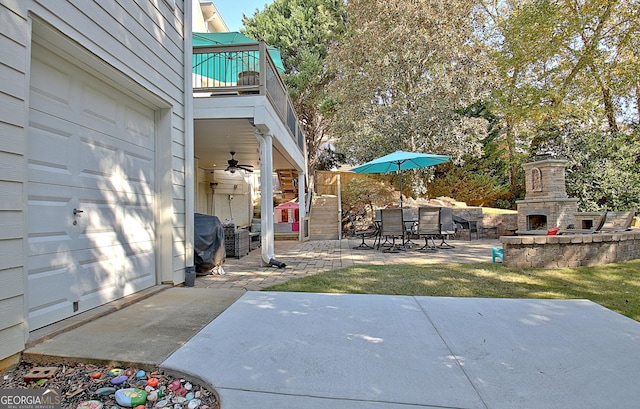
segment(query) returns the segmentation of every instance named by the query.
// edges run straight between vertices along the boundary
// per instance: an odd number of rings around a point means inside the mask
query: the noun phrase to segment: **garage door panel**
[[[33,81],[30,93],[28,167],[28,229],[29,325],[33,330],[156,284],[155,261],[155,112],[97,78],[34,44],[32,71],[41,77]]]
[[[125,129],[127,130],[130,137],[130,141],[137,146],[143,147],[151,151],[155,151],[155,129],[154,112],[151,110],[147,110],[141,111],[132,105],[125,105]]]
[[[129,182],[135,185],[139,188],[131,191],[140,191],[140,188],[147,188],[141,192],[150,193],[148,189],[153,179],[152,169],[153,157],[148,156],[150,152],[141,152],[147,154],[145,156],[138,152],[124,151],[124,161],[123,159],[125,173]]]
[[[101,90],[95,88],[84,83],[81,87],[82,89],[82,121],[80,125],[86,126],[92,129],[101,130],[108,134],[113,134],[118,126],[118,102],[116,98],[107,94],[108,87]],[[91,81],[91,79],[85,78],[80,78],[80,81]]]
[[[87,179],[83,183],[83,187],[90,188],[102,188],[98,182],[109,181],[113,182],[118,175],[119,157],[118,148],[104,140],[99,140],[93,136],[83,135],[79,141],[79,160],[80,164],[79,173],[79,177]]]
[[[33,110],[30,114],[29,143],[28,148],[28,162],[30,181],[51,183],[52,184],[68,183],[69,179],[74,176],[73,170],[69,167],[72,163],[69,158],[78,152],[73,149],[74,130],[58,118]]]
[[[62,69],[64,65],[60,66],[61,59],[54,54],[39,46],[34,46],[34,51],[45,57],[36,64],[32,64],[30,80],[30,91],[35,97],[30,99],[30,108],[41,111],[45,111],[57,117],[67,117],[73,111],[72,102],[74,98],[72,87],[72,74]]]

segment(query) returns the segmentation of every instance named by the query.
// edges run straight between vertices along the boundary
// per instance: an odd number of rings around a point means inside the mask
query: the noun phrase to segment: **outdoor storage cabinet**
[[[233,226],[225,226],[225,248],[227,257],[233,257],[240,258],[248,254],[250,250],[250,235],[248,230],[244,229],[236,229],[236,227],[232,225]]]

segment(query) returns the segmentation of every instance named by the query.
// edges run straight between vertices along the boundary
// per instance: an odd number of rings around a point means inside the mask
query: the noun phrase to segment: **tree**
[[[481,47],[473,37],[472,2],[463,0],[453,7],[449,1],[384,0],[351,0],[347,5],[348,23],[348,34],[331,49],[328,61],[336,76],[330,87],[334,103],[332,107],[332,127],[339,139],[341,146],[349,148],[347,154],[352,163],[361,163],[398,149],[428,151],[453,154],[457,159],[463,152],[477,148],[477,136],[485,133],[486,120],[461,116],[457,111],[487,95],[489,74]]]
[[[325,86],[328,80],[324,64],[329,45],[345,31],[345,8],[343,0],[275,0],[261,11],[257,11],[252,17],[244,16],[243,21],[245,28],[242,33],[280,49],[285,70],[284,81],[288,88],[305,135],[308,155],[308,174],[312,177],[316,164],[318,151],[326,138],[326,128],[325,119],[321,113],[320,108],[325,99]]]
[[[579,199],[578,207],[582,211],[599,211],[603,210],[622,211],[640,207],[640,129],[632,133],[617,132],[613,134],[602,131],[568,127],[548,130],[549,135],[545,149],[568,160],[566,179],[567,193],[571,196]],[[608,143],[601,143],[606,139]]]
[[[337,145],[351,164],[363,163],[398,149],[451,155],[456,162],[466,153],[480,153],[478,139],[486,134],[487,120],[462,115],[458,111],[487,95],[491,77],[488,63],[474,34],[473,0],[460,0],[454,5],[444,0],[386,0],[350,0],[347,6],[348,32],[330,51],[328,62],[335,76],[329,87],[333,104],[327,107],[331,115],[331,130],[338,139]],[[424,181],[424,173],[417,172],[417,177]]]
[[[630,119],[625,105],[632,106],[635,99],[637,114],[640,119],[638,91],[639,77],[638,45],[640,13],[639,0],[479,0],[487,17],[483,32],[485,44],[493,50],[492,59],[496,64],[499,81],[490,99],[492,110],[500,119],[508,155],[512,158],[511,173],[512,183],[516,183],[516,174],[520,165],[515,159],[518,151],[528,151],[533,155],[538,153],[551,129],[580,127],[595,130],[605,126],[611,136],[620,130],[621,121]],[[600,133],[604,139],[609,137]]]

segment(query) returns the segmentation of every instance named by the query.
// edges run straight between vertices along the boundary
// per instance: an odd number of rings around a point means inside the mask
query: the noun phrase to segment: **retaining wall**
[[[513,268],[549,268],[587,266],[615,263],[635,259],[640,259],[640,231],[636,229],[628,232],[566,235],[550,236],[516,236],[500,237],[504,254],[504,265]]]

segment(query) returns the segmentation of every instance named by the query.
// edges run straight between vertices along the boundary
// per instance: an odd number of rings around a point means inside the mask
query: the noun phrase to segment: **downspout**
[[[306,205],[305,186],[305,182],[306,176],[304,172],[300,171],[298,173],[298,193],[299,215],[300,228],[299,231],[299,240],[301,241],[305,239],[305,234],[308,234],[304,230],[303,224],[303,220],[306,215]]]
[[[193,0],[185,0],[184,21],[184,104],[185,113],[184,115],[185,161],[185,254],[185,277],[187,271],[194,269],[194,230],[195,188],[196,184],[195,175],[195,170],[193,102],[192,65],[192,20]]]
[[[262,262],[264,266],[276,266],[280,268],[285,268],[286,264],[275,259],[274,248],[274,226],[273,187],[272,177],[273,171],[273,153],[272,136],[268,134],[263,134],[256,129],[255,135],[260,144],[260,167],[261,183],[260,187],[261,197],[261,232],[262,236],[261,251]]]

